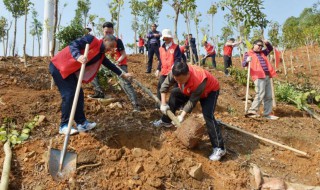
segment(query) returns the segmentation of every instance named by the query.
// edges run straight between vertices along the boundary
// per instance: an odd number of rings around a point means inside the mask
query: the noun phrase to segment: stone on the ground
[[[183,123],[182,121],[181,127],[178,127],[176,131],[176,135],[183,145],[189,148],[193,148],[196,146],[197,146],[203,135],[205,130],[204,126],[198,121],[198,119],[191,116],[192,117],[187,118]]]
[[[142,156],[143,154],[142,149],[140,148],[134,148],[132,151],[133,156],[137,158]]]
[[[134,173],[138,174],[142,172],[144,169],[143,165],[140,163],[136,165],[134,169]]]
[[[199,181],[203,179],[203,177],[202,164],[200,163],[195,166],[191,167],[190,172],[189,170],[189,175],[196,179],[196,180],[200,180]]]

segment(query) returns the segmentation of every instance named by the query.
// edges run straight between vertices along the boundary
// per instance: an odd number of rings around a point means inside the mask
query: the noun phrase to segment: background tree
[[[119,31],[120,19],[119,21],[121,8],[123,6],[124,2],[123,0],[113,0],[108,4],[111,16],[111,21],[115,26],[115,34],[118,38],[119,36]]]
[[[177,28],[179,15],[180,14],[181,4],[183,0],[171,0],[173,1],[168,0],[164,0],[165,2],[169,2],[168,3],[174,10],[175,14],[173,18],[174,18],[174,39],[175,43],[178,43],[179,39],[178,41],[178,26]]]
[[[79,11],[82,13],[83,17],[83,23],[84,21],[83,25],[84,23],[83,27],[86,28],[87,25],[86,20],[87,22],[88,12],[89,12],[91,3],[90,0],[78,0],[77,4],[78,6]]]
[[[7,10],[11,13],[13,18],[14,18],[14,36],[13,41],[12,54],[14,57],[16,43],[16,39],[17,25],[17,19],[23,15],[25,14],[25,0],[4,0],[3,2]]]
[[[29,1],[31,0],[24,0],[24,13],[25,17],[24,24],[24,41],[23,48],[24,62],[24,66],[27,67],[27,63],[26,48],[27,31],[27,18],[30,8],[30,6],[34,5]]]
[[[139,28],[138,15],[139,17],[140,10],[139,12],[140,8],[140,4],[138,0],[130,0],[129,4],[130,2],[131,14],[133,15],[133,19],[131,27],[134,32],[134,50],[137,55],[137,42],[136,44],[137,36],[137,32]]]
[[[0,21],[0,41],[2,41],[3,45],[3,53],[4,57],[6,54],[5,52],[6,48],[5,41],[6,33],[6,29],[8,25],[7,20],[5,17],[1,16]]]
[[[228,39],[230,37],[233,35],[233,32],[230,26],[224,26],[226,27],[222,27],[221,32],[222,30],[221,40],[225,41],[223,42],[225,43]]]
[[[95,35],[100,38],[103,37],[103,30],[102,32],[103,25],[106,21],[106,19],[104,18],[100,18],[99,17],[98,22],[99,23],[95,24],[96,32],[95,30]]]
[[[193,15],[196,31],[197,47],[197,53],[198,57],[200,54],[200,45],[199,32],[198,27],[199,29],[199,25],[201,14],[202,13],[193,13]],[[198,64],[200,65],[200,60]],[[201,42],[202,44],[202,41]]]
[[[279,43],[279,36],[280,24],[277,22],[270,22],[269,27],[270,28],[268,32],[268,35],[269,39],[274,46],[277,47]]]
[[[35,31],[37,37],[38,45],[38,56],[40,56],[40,52],[41,44],[40,42],[43,29],[42,27],[42,23],[38,20],[38,14],[36,10],[34,8],[32,11],[32,18],[31,27],[31,31]]]
[[[214,31],[213,33],[214,29],[214,16],[217,12],[217,8],[216,4],[212,4],[208,11],[207,10],[207,14],[211,15],[211,40],[214,41]]]
[[[54,18],[53,31],[53,35],[52,46],[50,52],[50,56],[53,57],[54,55],[54,54],[56,47],[56,33],[57,29],[58,17],[58,2],[59,2],[58,0],[54,0]]]
[[[99,15],[91,14],[89,16],[87,27],[90,23],[92,31],[92,32],[95,37],[95,28],[94,30],[95,24],[95,19],[99,17],[97,16]]]

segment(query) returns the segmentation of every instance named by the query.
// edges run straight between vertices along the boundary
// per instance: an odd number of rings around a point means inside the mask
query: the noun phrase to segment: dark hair
[[[252,43],[254,44],[257,44],[259,42],[263,43],[264,42],[260,39],[256,40]]]
[[[236,40],[233,38],[229,38],[229,40],[234,42]]]
[[[177,64],[176,62],[172,68],[172,74],[175,76],[185,75],[188,74],[189,70],[188,65],[185,63],[181,62],[177,62]]]
[[[114,27],[113,23],[109,22],[106,22],[103,24],[103,28],[107,27],[108,28],[113,28]]]
[[[154,26],[157,27],[157,24],[154,23],[150,26]]]

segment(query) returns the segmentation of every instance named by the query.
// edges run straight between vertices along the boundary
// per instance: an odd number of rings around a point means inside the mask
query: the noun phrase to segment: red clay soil
[[[204,135],[199,145],[191,150],[184,147],[175,136],[175,128],[154,128],[150,123],[160,117],[161,113],[154,109],[154,101],[137,88],[138,97],[141,104],[142,112],[133,114],[129,100],[123,91],[116,90],[115,79],[109,79],[110,87],[106,92],[117,100],[123,107],[116,107],[112,108],[95,100],[85,98],[85,110],[87,118],[98,123],[97,127],[90,132],[71,136],[68,150],[74,150],[78,155],[77,167],[90,164],[99,164],[94,167],[86,167],[80,170],[68,180],[61,182],[54,181],[47,170],[47,152],[51,139],[53,148],[62,149],[64,137],[58,134],[58,127],[60,120],[60,107],[61,99],[56,87],[50,91],[50,75],[48,71],[48,58],[32,58],[29,62],[32,66],[25,68],[16,57],[0,60],[0,99],[5,105],[0,105],[0,125],[6,117],[15,118],[17,126],[21,129],[23,124],[31,120],[37,115],[45,115],[46,119],[40,126],[32,130],[30,139],[19,145],[13,146],[12,170],[10,176],[10,189],[185,189],[221,189],[225,190],[251,189],[249,167],[251,162],[258,165],[266,176],[282,178],[289,182],[300,183],[308,185],[320,185],[320,143],[319,138],[320,122],[291,105],[279,103],[274,113],[281,118],[277,121],[270,121],[262,118],[250,119],[244,117],[244,103],[242,99],[245,93],[245,86],[237,84],[232,77],[226,78],[222,72],[212,71],[221,83],[221,90],[216,113],[216,118],[226,123],[239,127],[244,130],[287,145],[308,153],[308,157],[302,156],[291,151],[262,142],[254,138],[227,128],[223,127],[223,135],[227,150],[226,156],[219,162],[213,162],[208,159],[212,149],[207,135]],[[153,74],[145,74],[146,64],[142,55],[129,55],[129,71],[134,73],[137,80],[149,88],[155,93],[157,81]],[[202,180],[196,180],[189,175],[190,168],[201,163],[204,174]],[[93,93],[92,84],[83,85],[85,96]],[[192,115],[200,116],[201,109],[198,105]],[[4,153],[0,148],[0,163],[3,163]],[[223,64],[222,59],[218,59],[218,64]]]

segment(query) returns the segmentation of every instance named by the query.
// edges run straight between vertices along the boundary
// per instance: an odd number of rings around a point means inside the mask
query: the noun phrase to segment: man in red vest
[[[232,55],[233,47],[235,47],[242,43],[242,41],[237,42],[236,43],[234,38],[230,38],[226,43],[224,46],[223,53],[224,51],[224,65],[225,75],[228,76],[229,76],[229,73],[228,68],[232,66]]]
[[[157,89],[157,95],[159,99],[161,98],[160,91],[159,91],[163,82],[171,70],[172,66],[176,63],[181,61],[181,54],[179,46],[173,42],[173,38],[172,33],[170,29],[164,29],[162,32],[162,37],[161,37],[164,42],[162,46],[159,48],[160,58],[160,59],[156,73],[155,72],[156,77],[160,77],[159,78]]]
[[[254,81],[256,94],[253,102],[248,112],[247,117],[257,117],[260,115],[257,113],[262,102],[264,103],[264,112],[263,114],[265,118],[273,120],[277,120],[278,118],[277,116],[271,115],[272,109],[272,104],[273,100],[271,83],[270,79],[276,76],[276,72],[268,60],[267,56],[273,49],[272,45],[266,40],[262,41],[263,40],[256,40],[253,44],[253,49],[245,53],[243,62],[242,63],[243,67],[247,67],[249,62],[251,62],[250,67],[250,74],[253,81]],[[267,48],[263,50],[262,49],[265,44]]]
[[[138,42],[139,52],[140,54],[144,54],[144,44],[145,44],[144,40],[141,36],[140,34]]]
[[[124,72],[128,72],[127,60],[127,56],[125,50],[122,40],[118,38],[116,38],[116,46],[115,50],[110,56],[115,60],[115,64],[117,64]],[[136,95],[136,93],[130,81],[126,80],[122,80],[120,77],[120,84],[121,82],[125,92],[128,96],[133,106],[133,112],[135,112],[140,111],[140,107],[139,107]],[[99,84],[99,80],[97,76],[93,83],[93,84],[95,88],[95,94],[97,94],[97,96],[94,95],[91,97],[96,98],[103,98],[104,94],[102,90],[97,90],[101,88]],[[105,22],[103,25],[103,31],[104,35],[109,35],[109,34],[113,35],[114,33],[113,23],[109,22]]]
[[[79,70],[81,68],[81,64],[86,64],[83,80],[84,83],[88,83],[93,80],[101,64],[102,64],[118,75],[125,79],[131,78],[132,74],[123,72],[120,70],[105,57],[105,52],[114,48],[115,41],[115,37],[111,35],[107,35],[102,39],[100,40],[89,34],[70,43],[70,45],[66,47],[53,57],[49,65],[49,70],[57,86],[62,98],[61,109],[62,114],[61,117],[61,121],[59,131],[60,134],[66,134],[71,110],[78,80]],[[84,94],[81,88],[74,119],[77,124],[77,129],[71,128],[70,134],[87,131],[92,129],[96,126],[96,122],[89,122],[86,118],[84,112]],[[90,44],[89,51],[87,58],[83,55],[85,47],[88,42]]]
[[[211,143],[213,147],[213,153],[209,157],[210,160],[217,161],[221,159],[226,153],[220,127],[214,117],[214,113],[219,93],[219,83],[213,75],[200,67],[179,62],[175,64],[160,88],[161,96],[161,105],[160,109],[164,115],[163,115],[161,119],[153,123],[155,127],[170,127],[172,126],[170,118],[165,114],[169,108],[174,114],[179,108],[183,107],[183,110],[178,117],[179,122],[183,121],[186,114],[192,112],[198,101],[200,101],[203,116],[205,120],[207,129]],[[172,89],[169,100],[169,104],[166,103],[166,94],[168,91],[170,86],[176,82],[178,83],[178,87]]]
[[[203,42],[204,49],[205,47],[206,54],[204,58],[202,60],[202,65],[205,65],[206,58],[211,57],[212,61],[212,64],[213,68],[216,68],[216,62],[215,60],[216,52],[213,45],[212,45],[206,41]]]

